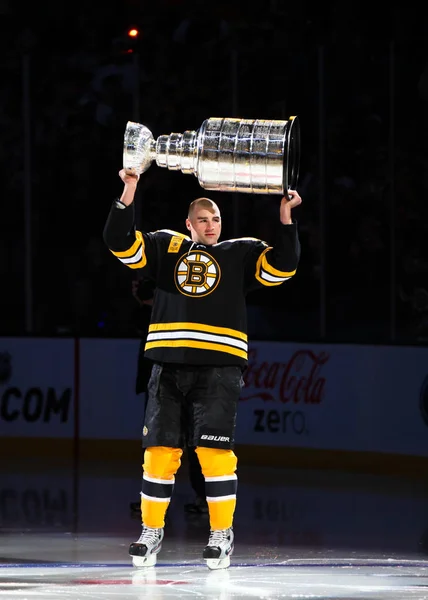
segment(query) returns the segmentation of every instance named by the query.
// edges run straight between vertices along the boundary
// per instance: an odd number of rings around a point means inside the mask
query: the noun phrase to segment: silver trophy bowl
[[[210,118],[204,121],[198,130],[159,136],[156,141],[148,128],[141,124],[128,121],[124,135],[123,158],[123,168],[132,169],[139,174],[145,172],[155,160],[158,166],[196,175],[202,188],[209,190],[264,194],[286,194],[288,190],[296,188],[299,174],[300,154],[300,127],[298,119],[295,115],[287,120],[258,120],[227,118]]]

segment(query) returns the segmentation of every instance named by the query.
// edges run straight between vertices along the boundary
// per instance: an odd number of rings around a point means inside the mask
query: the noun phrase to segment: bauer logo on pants
[[[225,436],[207,435],[203,434],[205,435],[201,435],[200,439],[202,440],[220,442],[228,442],[230,441],[230,437]]]

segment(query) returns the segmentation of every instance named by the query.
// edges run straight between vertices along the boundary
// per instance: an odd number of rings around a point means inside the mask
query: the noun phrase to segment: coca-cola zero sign
[[[268,436],[275,434],[302,436],[310,433],[306,411],[310,406],[317,407],[322,404],[325,394],[326,379],[323,370],[329,359],[329,354],[324,351],[317,352],[310,349],[303,349],[295,350],[288,359],[281,361],[281,357],[276,355],[274,360],[270,352],[270,359],[258,357],[264,352],[257,345],[250,349],[248,366],[244,376],[245,384],[240,397],[241,402],[252,402],[251,430],[265,440],[264,433]]]
[[[279,401],[283,403],[304,404],[320,404],[323,400],[326,381],[322,374],[322,369],[329,359],[329,354],[323,351],[317,353],[309,349],[296,350],[287,362],[265,361],[258,361],[258,349],[249,349],[249,363],[245,375],[245,385],[252,388],[251,392],[245,394],[245,387],[241,396],[241,401],[257,398],[266,401]]]

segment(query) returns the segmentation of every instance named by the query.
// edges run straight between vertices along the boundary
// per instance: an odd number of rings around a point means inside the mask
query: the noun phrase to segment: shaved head
[[[194,213],[197,208],[205,209],[213,214],[216,212],[220,212],[217,205],[210,199],[205,197],[201,197],[196,199],[190,203],[188,213],[188,218],[191,219]]]

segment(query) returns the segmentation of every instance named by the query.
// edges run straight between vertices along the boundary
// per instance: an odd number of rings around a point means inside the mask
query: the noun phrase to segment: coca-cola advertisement
[[[289,465],[304,459],[313,466],[315,457],[337,465],[339,452],[355,460],[355,452],[368,463],[378,460],[382,467],[389,456],[394,467],[397,455],[428,458],[428,347],[379,346],[256,341],[250,344],[247,367],[239,404],[235,439],[239,457],[250,457],[271,464],[286,459]],[[0,338],[0,448],[10,438],[42,437],[46,440],[73,439],[77,431],[82,439],[105,441],[110,452],[134,451],[135,441],[140,442],[145,402],[134,392],[139,339],[50,339]],[[74,428],[76,414],[79,420]]]
[[[423,386],[428,368],[428,349],[327,344],[307,344],[264,342],[255,342],[250,346],[248,367],[244,375],[245,385],[242,390],[237,420],[236,443],[243,445],[278,446],[383,453],[399,453],[409,455],[428,456],[428,418],[427,385]]]
[[[327,376],[330,355],[328,351],[307,346],[292,347],[281,344],[275,348],[275,344],[256,343],[250,347],[248,367],[244,375],[245,384],[241,394],[237,428],[237,443],[258,442],[271,445],[307,445],[311,435],[312,425],[319,419],[326,396]]]
[[[272,360],[262,357],[258,346],[249,349],[249,364],[245,374],[245,388],[240,401],[245,401],[255,397],[267,402],[276,400],[284,404],[294,405],[319,404],[323,401],[326,380],[323,374],[323,368],[329,359],[329,353],[322,351],[315,351],[309,348],[296,349],[285,361],[281,361],[281,353]]]

